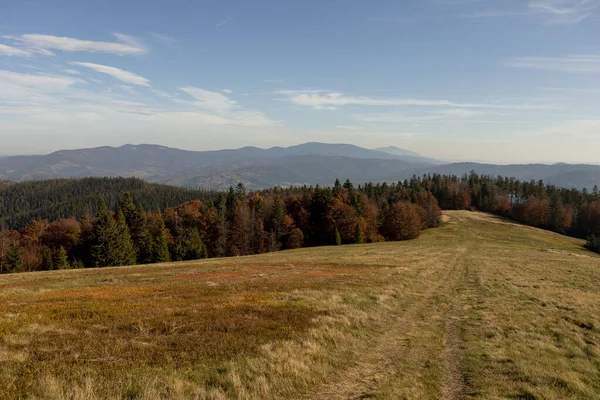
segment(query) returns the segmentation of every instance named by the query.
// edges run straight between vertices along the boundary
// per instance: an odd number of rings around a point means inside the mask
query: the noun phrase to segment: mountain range
[[[305,143],[297,146],[263,149],[255,147],[212,151],[188,151],[156,145],[145,144],[58,151],[47,155],[13,156],[0,158],[0,180],[23,181],[59,178],[112,176],[137,177],[152,182],[180,186],[213,189],[225,189],[240,182],[250,189],[258,189],[276,186],[309,185],[331,185],[336,178],[343,179],[348,178],[357,183],[385,181],[392,182],[428,173],[461,175],[473,170],[480,174],[508,176],[523,180],[538,179],[563,187],[590,188],[600,183],[600,166],[581,164],[535,164],[501,165],[462,162],[458,163],[447,163],[393,146],[368,149],[348,144]]]

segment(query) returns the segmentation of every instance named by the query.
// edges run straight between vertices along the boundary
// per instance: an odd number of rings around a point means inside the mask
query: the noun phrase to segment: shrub
[[[600,237],[593,234],[593,235],[589,236],[585,245],[584,244],[585,248],[597,253],[600,253]]]

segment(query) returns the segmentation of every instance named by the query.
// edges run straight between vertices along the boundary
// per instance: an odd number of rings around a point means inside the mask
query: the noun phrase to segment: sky
[[[393,145],[441,159],[498,162],[600,162],[600,0],[268,0],[158,1],[154,0],[54,1],[0,0],[0,155],[37,154],[66,149],[150,143],[192,150],[210,150],[226,148],[287,146],[307,142],[350,143],[369,148]]]

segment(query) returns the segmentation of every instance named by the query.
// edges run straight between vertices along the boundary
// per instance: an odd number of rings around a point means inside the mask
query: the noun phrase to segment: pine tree
[[[356,243],[360,244],[364,243],[364,237],[362,229],[359,223],[356,226]]]
[[[175,237],[175,241],[173,251],[173,260],[178,261],[193,260],[207,257],[208,256],[206,247],[201,238],[197,228],[193,227],[180,226],[176,228]]]
[[[21,253],[20,248],[17,242],[13,241],[10,245],[7,253],[5,259],[5,268],[10,272],[16,272],[20,270],[23,264],[23,258]]]
[[[229,222],[234,218],[236,209],[237,201],[236,192],[235,194],[234,188],[230,186],[226,199],[225,204],[225,216],[227,221]]]
[[[130,265],[135,263],[135,253],[131,239],[125,220],[123,213],[119,210],[116,221],[111,215],[103,199],[99,199],[98,210],[96,218],[91,229],[89,244],[90,260],[92,267],[100,267],[113,266]]]
[[[120,203],[120,207],[122,211],[134,245],[137,263],[144,264],[152,262],[152,252],[153,239],[151,236],[148,227],[146,218],[143,212],[135,206],[130,193],[125,193]]]
[[[54,264],[52,251],[48,247],[44,247],[41,252],[40,257],[41,260],[40,265],[40,269],[46,271],[53,270],[54,268]]]
[[[117,245],[117,254],[120,261],[118,265],[132,265],[136,263],[136,251],[123,213],[120,208],[116,215],[116,223]]]
[[[268,222],[268,227],[269,235],[271,238],[269,245],[269,251],[276,251],[280,250],[283,244],[284,238],[287,232],[285,232],[285,223],[286,211],[283,203],[278,194],[275,198]]]
[[[340,245],[342,244],[341,236],[339,231],[336,227],[335,232],[335,244],[339,246]]]
[[[69,265],[66,251],[65,251],[64,247],[60,246],[52,255],[52,261],[53,269],[68,269]]]
[[[169,252],[168,241],[164,221],[160,218],[160,230],[158,234],[154,239],[154,242],[152,248],[152,253],[151,262],[157,263],[168,262],[171,260]]]

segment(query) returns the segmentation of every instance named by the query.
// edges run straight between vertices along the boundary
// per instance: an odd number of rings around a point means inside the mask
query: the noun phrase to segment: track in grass
[[[20,274],[0,276],[0,398],[87,398],[324,399],[492,399],[496,398],[595,399],[600,390],[600,259],[582,248],[582,241],[518,225],[483,213],[448,212],[442,227],[427,231],[418,241],[307,249],[248,257],[146,266]]]

